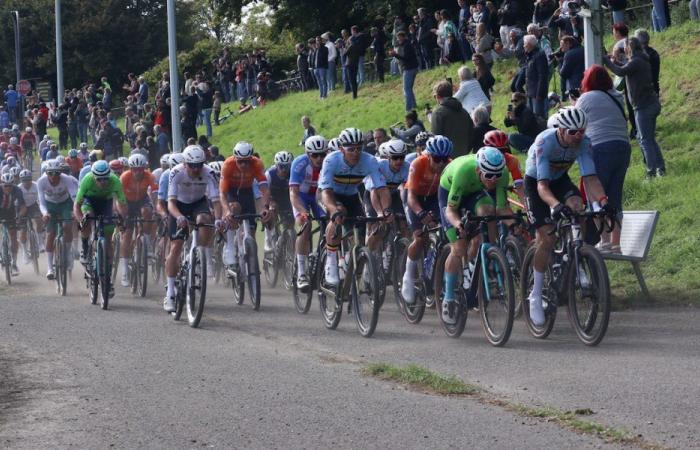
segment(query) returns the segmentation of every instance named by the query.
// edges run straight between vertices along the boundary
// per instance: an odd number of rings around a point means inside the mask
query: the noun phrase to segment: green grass
[[[431,371],[424,367],[413,364],[408,365],[404,367],[400,367],[385,363],[373,363],[363,367],[363,373],[383,380],[395,381],[413,388],[426,390],[431,393],[442,395],[469,395],[477,393],[480,389],[473,385],[466,384],[461,380],[454,376],[444,376]]]
[[[645,182],[641,155],[637,142],[633,143],[633,159],[626,178],[624,207],[629,210],[660,210],[661,216],[648,261],[642,268],[652,294],[660,304],[700,304],[700,277],[695,276],[700,263],[700,222],[695,219],[696,205],[700,203],[700,147],[700,92],[697,87],[698,63],[700,59],[700,29],[696,22],[687,22],[660,34],[653,33],[651,43],[661,55],[661,82],[663,111],[658,122],[658,138],[667,162],[668,174],[666,178]],[[366,130],[388,126],[403,119],[404,105],[400,79],[390,77],[385,84],[368,84],[361,87],[357,101],[342,93],[342,87],[330,94],[327,100],[319,101],[317,91],[289,95],[264,107],[230,119],[215,129],[213,141],[227,156],[236,140],[251,141],[268,164],[276,151],[287,149],[298,155],[301,151],[298,145],[303,132],[299,119],[304,115],[310,116],[317,131],[328,138],[335,137],[344,127],[353,126]],[[623,307],[636,304],[642,300],[638,285],[629,263],[608,262],[616,304]],[[508,85],[515,68],[512,60],[495,64],[496,91],[493,97],[493,125],[503,128],[503,119],[509,98]],[[419,73],[414,87],[421,115],[426,102],[434,105],[429,89],[436,81],[449,77],[457,79],[457,65]]]

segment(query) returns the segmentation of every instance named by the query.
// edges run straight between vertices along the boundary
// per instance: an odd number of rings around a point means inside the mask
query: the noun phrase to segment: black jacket
[[[538,48],[526,55],[526,93],[529,98],[546,98],[549,77],[547,56]]]
[[[420,20],[418,30],[418,36],[417,38],[420,45],[428,46],[435,45],[436,37],[431,31],[431,30],[436,28],[433,18],[426,14],[426,17]]]
[[[396,47],[396,52],[395,56],[398,60],[402,70],[408,70],[417,69],[419,64],[415,50],[413,46],[408,39],[404,43]]]
[[[579,45],[568,50],[564,55],[560,71],[561,78],[567,80],[566,90],[579,89],[580,87],[585,69],[585,55],[583,47]]]
[[[433,111],[431,118],[431,129],[432,133],[446,136],[452,141],[454,149],[453,158],[465,155],[470,152],[473,138],[473,130],[474,126],[471,118],[468,113],[464,110],[461,103],[453,97],[443,99],[441,104]]]
[[[533,112],[524,104],[521,104],[514,109],[514,119],[512,120],[506,116],[504,123],[507,127],[515,126],[519,133],[526,135],[534,139],[539,133],[545,129],[542,122],[540,122]]]
[[[325,45],[321,45],[316,51],[315,56],[315,67],[319,69],[325,68],[326,70],[328,67],[328,49]]]
[[[651,47],[646,47],[645,51],[649,57],[649,62],[651,67],[652,75],[652,81],[654,85],[654,88],[658,96],[660,92],[659,78],[660,76],[660,57],[657,51]]]

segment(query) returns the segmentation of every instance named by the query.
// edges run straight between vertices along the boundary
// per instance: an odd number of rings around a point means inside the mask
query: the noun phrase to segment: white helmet
[[[582,130],[586,128],[587,124],[587,118],[584,111],[574,106],[560,109],[557,115],[557,123],[559,127],[569,130]]]
[[[170,155],[168,154],[164,154],[160,159],[160,164],[163,165],[168,165],[169,163]]]
[[[83,142],[80,145],[80,150],[87,150],[88,146],[87,143]]]
[[[245,141],[241,141],[234,145],[233,151],[233,155],[237,158],[242,158],[244,159],[253,157],[254,150],[253,145]]]
[[[215,161],[208,163],[208,165],[217,176],[219,176],[222,170],[222,162],[218,161]]]
[[[17,124],[13,124],[12,126],[12,130],[14,131],[18,131],[19,129],[19,125]]]
[[[16,137],[11,137],[9,140],[9,144],[12,145],[17,145],[18,143],[18,141]]]
[[[23,169],[19,174],[20,179],[23,180],[31,180],[32,178],[32,174],[29,170]]]
[[[393,139],[380,145],[380,150],[383,146],[384,150],[387,157],[396,156],[405,156],[407,152],[407,148],[405,143],[399,139]]]
[[[326,153],[328,150],[328,143],[324,137],[319,135],[315,135],[307,138],[304,144],[305,150],[308,153],[317,154],[322,153]]]
[[[184,157],[182,153],[173,153],[169,155],[169,163],[171,168],[172,168],[180,164],[184,163]]]
[[[289,167],[292,163],[294,156],[290,152],[286,151],[280,151],[275,154],[274,158],[274,162],[277,167]]]
[[[12,185],[14,180],[14,175],[10,172],[6,172],[2,174],[1,179],[3,185]]]
[[[134,168],[145,168],[148,166],[148,162],[147,158],[143,155],[138,153],[130,156],[128,161],[129,167]]]
[[[46,162],[45,172],[52,171],[60,171],[61,167],[61,163],[55,159],[51,159]]]
[[[197,164],[206,162],[206,155],[203,149],[198,145],[189,145],[184,149],[183,154],[184,159],[185,163],[190,164]]]
[[[345,128],[341,133],[338,139],[341,146],[358,145],[363,144],[363,135],[362,131],[356,128]]]
[[[329,141],[328,142],[328,148],[332,151],[337,151],[341,148],[339,146],[339,142],[338,138],[334,138]]]
[[[55,159],[61,164],[63,164],[65,161],[65,157],[62,155],[58,155]]]
[[[25,131],[26,133],[30,133],[32,132],[32,128],[30,127],[26,127]]]
[[[46,133],[43,137],[43,140],[47,140],[46,141],[50,140],[50,136],[47,134]]]
[[[547,128],[557,128],[559,127],[558,122],[558,113],[553,113],[549,118],[547,122]]]
[[[18,177],[22,169],[18,166],[13,166],[15,167],[10,168],[10,172],[13,176],[14,177]]]

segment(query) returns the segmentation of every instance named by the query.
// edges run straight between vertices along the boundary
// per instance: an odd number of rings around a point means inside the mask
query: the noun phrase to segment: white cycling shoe
[[[338,269],[337,265],[329,264],[331,263],[326,263],[325,268],[324,274],[325,282],[330,285],[337,286],[340,282],[339,278]]]
[[[543,326],[545,322],[545,317],[544,310],[541,299],[529,297],[528,299],[529,303],[529,314],[531,322],[536,326],[539,327]]]
[[[163,303],[163,307],[166,312],[175,312],[176,310],[175,300],[174,297],[166,296]]]
[[[415,289],[414,280],[404,275],[402,283],[401,294],[402,297],[407,304],[413,304],[415,300]]]

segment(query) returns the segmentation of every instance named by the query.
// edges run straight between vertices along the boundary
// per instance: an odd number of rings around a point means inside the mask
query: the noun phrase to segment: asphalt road
[[[477,316],[470,316],[464,336],[455,340],[444,336],[431,309],[419,326],[408,325],[397,311],[390,293],[380,316],[379,326],[372,340],[358,336],[353,318],[345,315],[337,331],[327,331],[320,320],[316,298],[309,315],[296,314],[289,292],[264,288],[261,312],[233,304],[229,290],[211,287],[200,330],[174,321],[160,309],[160,289],[139,300],[119,289],[107,312],[91,305],[77,270],[67,298],[56,297],[52,284],[32,274],[27,265],[12,287],[0,286],[0,448],[331,448],[581,448],[618,447],[592,435],[580,435],[549,421],[527,418],[472,398],[428,395],[361,375],[360,370],[368,362],[417,363],[443,374],[453,374],[510,402],[570,410],[588,408],[595,413],[585,418],[641,435],[645,441],[676,448],[700,448],[700,344],[699,311],[694,309],[646,310],[613,313],[607,337],[598,348],[586,348],[577,341],[564,315],[547,341],[533,340],[519,321],[506,348],[495,349],[486,343]]]

